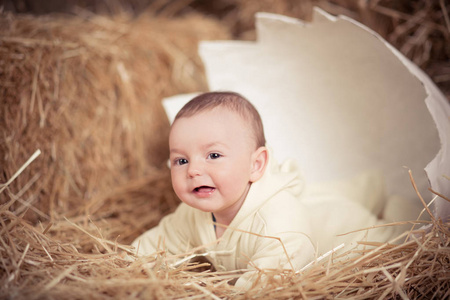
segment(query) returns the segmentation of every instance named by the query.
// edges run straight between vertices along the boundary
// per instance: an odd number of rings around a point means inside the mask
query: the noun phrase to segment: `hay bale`
[[[167,140],[169,125],[160,101],[164,97],[183,92],[207,90],[201,63],[197,55],[198,40],[228,38],[227,30],[214,21],[197,15],[172,20],[145,15],[133,20],[124,14],[113,18],[90,15],[85,12],[79,16],[50,16],[38,17],[0,14],[1,33],[0,38],[0,121],[1,135],[5,142],[0,143],[0,155],[2,162],[1,182],[6,182],[18,168],[38,147],[43,153],[9,188],[10,192],[20,198],[18,202],[25,202],[35,207],[25,217],[31,220],[46,219],[54,220],[58,214],[75,213],[96,197],[104,197],[112,188],[152,174],[164,165],[168,156]],[[0,195],[0,203],[6,203],[5,195]]]

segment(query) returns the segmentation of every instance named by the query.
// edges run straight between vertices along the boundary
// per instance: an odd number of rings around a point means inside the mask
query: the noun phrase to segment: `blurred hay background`
[[[206,90],[205,81],[201,65],[196,53],[197,44],[200,39],[227,38],[229,34],[216,22],[199,15],[173,19],[145,15],[133,20],[125,14],[109,18],[91,15],[85,11],[79,11],[79,15],[70,17],[52,16],[37,17],[8,14],[2,15],[1,58],[3,70],[0,75],[2,102],[2,141],[0,148],[2,160],[2,182],[6,181],[38,147],[44,154],[33,164],[8,188],[21,199],[11,209],[26,202],[34,208],[25,216],[34,222],[39,219],[52,220],[60,213],[75,215],[93,199],[125,183],[151,175],[165,164],[168,152],[167,139],[169,125],[160,101],[163,97],[179,93]]]
[[[143,261],[125,262],[118,253],[142,231],[157,224],[161,217],[174,209],[178,202],[172,190],[166,163],[169,124],[162,108],[161,99],[176,94],[207,90],[202,63],[196,54],[199,40],[254,39],[254,13],[259,11],[274,12],[311,21],[312,6],[319,6],[330,13],[347,15],[371,27],[427,72],[450,99],[450,26],[448,1],[439,0],[429,1],[363,1],[353,0],[317,1],[169,0],[61,1],[5,0],[0,18],[0,183],[6,183],[38,148],[43,153],[0,193],[0,253],[0,295],[15,298],[70,298],[173,297],[179,295],[213,297],[246,297],[224,283],[237,274],[193,275],[183,266],[172,269],[164,263],[158,265],[158,273],[142,271]],[[392,254],[392,260],[369,262],[364,268],[377,266],[375,275],[368,271],[358,279],[349,275],[332,290],[326,288],[337,284],[321,273],[322,286],[305,286],[306,278],[287,274],[285,280],[261,291],[259,297],[288,289],[290,293],[278,293],[277,299],[295,295],[332,297],[339,294],[350,281],[362,283],[361,298],[367,298],[369,291],[384,287],[373,293],[374,298],[384,294],[403,297],[397,286],[385,273],[403,276],[412,269],[426,274],[409,296],[415,298],[417,291],[440,297],[449,287],[448,225],[436,225],[435,233]],[[361,261],[348,261],[347,271],[362,267]],[[407,264],[422,266],[402,271]],[[331,268],[343,268],[333,265],[322,271],[330,274]],[[400,261],[399,252],[405,253],[406,261]],[[208,285],[197,283],[198,275]],[[308,294],[305,290],[314,290],[316,294]],[[392,262],[397,267],[387,268]]]

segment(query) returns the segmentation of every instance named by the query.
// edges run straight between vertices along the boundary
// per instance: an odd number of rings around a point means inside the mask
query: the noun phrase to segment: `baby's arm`
[[[261,255],[255,255],[251,257],[251,261],[248,266],[249,271],[243,274],[236,282],[236,286],[248,289],[258,280],[264,284],[270,276],[265,274],[265,273],[275,269],[275,274],[279,274],[279,270],[299,270],[314,259],[314,248],[308,238],[297,234],[295,238],[292,234],[288,237],[285,236],[280,238],[286,250],[279,246],[281,243],[277,240],[268,243],[266,242],[259,243],[259,245],[255,248],[257,253],[264,253]]]
[[[182,252],[189,248],[190,237],[192,234],[191,229],[188,219],[189,209],[185,205],[181,204],[174,213],[170,214],[163,218],[157,226],[147,231],[133,241],[132,246],[135,246],[136,255],[141,256],[152,255],[161,250],[166,251],[168,255],[184,253]]]
[[[140,256],[144,256],[153,254],[153,253],[157,252],[158,246],[158,238],[160,230],[159,226],[161,226],[161,224],[159,224],[159,225],[145,232],[136,239],[133,241],[132,245],[135,249],[135,251],[136,255]],[[166,216],[167,219],[170,216]],[[164,220],[162,218],[161,222]]]
[[[311,230],[309,217],[305,207],[294,198],[290,199],[284,195],[282,201],[272,201],[273,204],[265,207],[259,212],[257,217],[265,224],[263,231],[258,235],[249,236],[248,253],[249,260],[248,267],[249,271],[241,276],[235,284],[239,287],[250,288],[261,273],[257,270],[266,270],[275,269],[279,271],[280,269],[299,270],[314,259],[315,251],[310,235]],[[264,282],[267,278],[263,275],[260,279]]]

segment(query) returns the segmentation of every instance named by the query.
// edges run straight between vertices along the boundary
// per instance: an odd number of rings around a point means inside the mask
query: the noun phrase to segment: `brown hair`
[[[257,148],[264,146],[266,142],[265,139],[263,126],[261,118],[257,110],[248,100],[238,93],[232,92],[209,92],[196,96],[191,100],[179,111],[174,120],[174,122],[179,118],[192,116],[198,113],[218,107],[223,107],[237,113],[246,121],[250,124],[254,133]]]

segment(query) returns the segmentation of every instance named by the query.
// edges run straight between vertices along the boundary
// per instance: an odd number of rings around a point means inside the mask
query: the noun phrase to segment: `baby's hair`
[[[195,97],[191,100],[179,111],[174,120],[174,122],[178,119],[184,117],[190,117],[196,114],[204,111],[211,110],[217,107],[223,107],[239,114],[244,120],[250,124],[254,133],[257,148],[264,146],[266,142],[261,117],[256,109],[248,100],[238,93],[232,92],[206,92]]]

